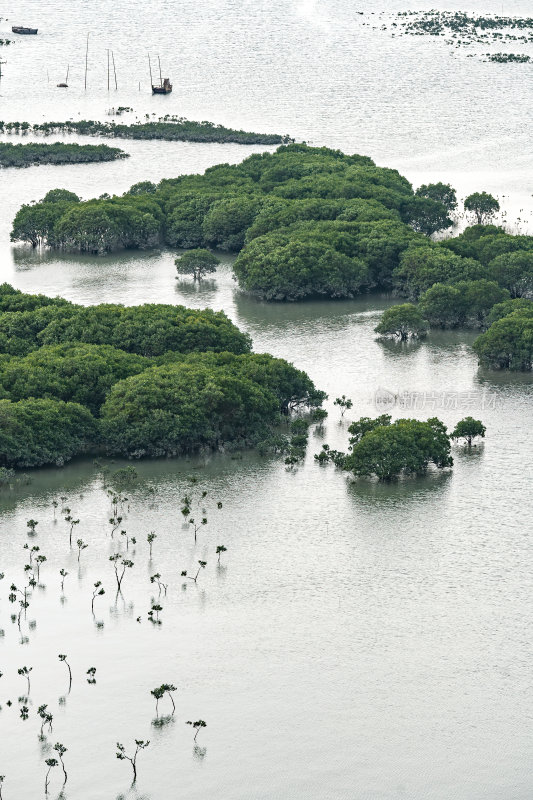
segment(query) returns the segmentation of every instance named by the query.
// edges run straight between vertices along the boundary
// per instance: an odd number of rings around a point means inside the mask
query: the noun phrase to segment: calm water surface
[[[111,508],[97,467],[88,462],[34,472],[31,485],[0,495],[0,588],[0,774],[5,774],[4,800],[31,800],[43,794],[47,746],[59,740],[67,746],[68,800],[150,799],[293,800],[528,800],[533,795],[531,501],[533,430],[530,377],[483,373],[477,369],[469,333],[434,333],[423,345],[395,346],[376,343],[372,328],[391,298],[370,296],[348,302],[269,305],[245,297],[231,279],[230,258],[200,290],[175,278],[174,254],[166,251],[101,258],[63,257],[9,246],[10,221],[19,206],[58,185],[87,196],[123,191],[136,181],[198,171],[220,161],[236,162],[257,149],[236,146],[123,142],[132,158],[113,164],[1,172],[0,275],[25,291],[59,294],[81,303],[156,301],[222,309],[254,338],[254,348],[287,358],[307,371],[330,396],[325,431],[311,433],[306,463],[290,473],[278,462],[250,454],[136,463],[139,479],[122,511],[134,567],[124,578],[123,596],[115,599],[113,570],[108,558],[120,544],[110,537]],[[287,131],[303,139],[372,155],[378,163],[397,167],[415,182],[448,179],[463,193],[480,187],[504,196],[508,217],[530,219],[530,66],[485,64],[429,39],[393,39],[362,25],[353,7],[342,1],[290,3],[101,2],[92,4],[24,0],[3,7],[2,31],[15,23],[39,25],[43,33],[9,48],[0,99],[3,119],[101,118],[109,104],[133,105],[136,115],[164,111],[260,130]],[[349,480],[312,462],[323,441],[345,450],[349,419],[378,413],[377,397],[391,397],[393,416],[440,417],[450,426],[468,413],[485,421],[488,438],[470,453],[455,447],[453,472],[386,486]],[[37,544],[47,558],[20,634],[7,599],[10,582],[23,583],[24,543]],[[195,546],[192,531],[181,527],[180,500],[193,473],[207,492],[205,525]],[[147,96],[145,52],[159,53],[177,87],[168,99]],[[154,727],[155,704],[149,690],[166,681],[177,685],[175,720]],[[138,788],[129,790],[129,765],[114,758],[117,740],[131,748],[134,737],[152,740],[140,757]],[[55,523],[51,501],[62,496],[80,522],[74,534],[89,544],[78,563],[61,513]],[[158,571],[168,585],[159,627],[146,618],[155,589],[148,578]],[[17,701],[26,690],[17,668],[33,666],[29,721],[20,720]],[[121,89],[106,95],[105,48],[115,49]],[[54,714],[54,734],[39,742],[36,708],[46,702]],[[90,92],[82,94],[83,43],[91,29]],[[355,401],[343,422],[331,401],[343,392]],[[180,577],[200,560],[208,561],[196,585]],[[93,583],[101,579],[107,592],[95,602],[97,628],[90,607]],[[206,719],[195,749],[187,719]],[[54,88],[71,62],[71,87],[65,95]],[[67,653],[75,677],[70,695],[66,670],[57,653]],[[529,3],[512,2],[503,11],[526,15]],[[501,13],[500,2],[472,5],[474,9]],[[36,537],[28,538],[26,520],[39,519]],[[145,535],[157,532],[151,563]],[[405,7],[366,4],[367,13]],[[96,686],[85,683],[88,667],[96,666]],[[218,543],[228,548],[219,567],[214,553]],[[57,797],[61,781],[53,773],[50,796]],[[62,598],[59,569],[69,570]]]

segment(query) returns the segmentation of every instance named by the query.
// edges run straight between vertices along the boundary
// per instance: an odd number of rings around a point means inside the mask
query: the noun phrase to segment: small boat
[[[153,94],[167,94],[172,92],[172,84],[170,83],[169,78],[165,78],[160,85],[152,85],[152,90]]]
[[[21,26],[12,26],[12,32],[18,34],[31,35],[35,35],[39,32],[37,28],[33,28]]]
[[[152,88],[152,94],[168,94],[172,92],[172,85],[170,82],[169,78],[162,79],[160,59],[158,55],[159,68],[160,78],[160,85],[153,84],[150,56],[148,56],[149,60],[150,79]]]

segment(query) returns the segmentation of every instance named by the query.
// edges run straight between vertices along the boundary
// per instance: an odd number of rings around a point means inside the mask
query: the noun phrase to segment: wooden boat
[[[150,54],[148,56],[149,60],[150,80],[153,94],[168,94],[172,92],[172,85],[168,77],[164,79],[162,77],[160,59],[158,55],[160,79],[160,84],[158,85],[153,83]]]
[[[18,34],[31,35],[35,35],[39,32],[37,28],[33,28],[21,26],[12,26],[12,32]]]
[[[153,94],[167,94],[172,92],[172,84],[170,83],[169,78],[165,78],[160,85],[152,85],[152,90]]]

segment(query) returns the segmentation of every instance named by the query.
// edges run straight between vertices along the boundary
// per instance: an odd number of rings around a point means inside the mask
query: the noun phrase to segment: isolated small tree
[[[30,674],[29,674],[32,670],[34,668],[30,667],[24,666],[20,668],[18,668],[18,674],[26,678],[27,682],[27,694],[29,697],[30,693],[30,689],[31,687],[30,680]]]
[[[218,545],[216,549],[216,553],[218,556],[218,562],[220,565],[220,558],[222,553],[227,551],[227,548],[223,545]]]
[[[217,267],[220,263],[219,259],[207,249],[198,248],[189,250],[175,260],[177,271],[180,275],[192,275],[195,281],[201,281],[207,274],[215,272]]]
[[[151,690],[151,694],[153,695],[156,700],[156,714],[158,717],[158,708],[159,700],[162,699],[165,694],[168,694],[172,704],[173,709],[172,714],[176,713],[175,712],[175,704],[174,700],[172,696],[172,692],[177,691],[176,687],[172,684],[168,684],[164,683],[159,687],[154,688],[156,689]]]
[[[63,786],[67,783],[68,777],[63,759],[64,754],[67,752],[67,748],[60,743],[56,743],[53,748],[58,754],[59,759],[62,767],[64,778]]]
[[[94,615],[94,603],[97,596],[101,596],[105,594],[105,591],[100,580],[94,583],[94,587],[92,597],[91,606],[93,617]]]
[[[187,575],[187,571],[182,571],[180,575],[194,581],[196,583],[201,570],[205,569],[207,562],[199,560],[198,562],[199,566],[198,570],[195,576],[194,577],[190,576]]]
[[[498,200],[490,194],[485,192],[476,192],[465,198],[464,205],[465,210],[474,214],[478,225],[487,224],[494,214],[500,210],[500,206]]]
[[[411,303],[406,303],[390,307],[384,312],[380,321],[374,330],[381,336],[393,336],[397,337],[402,341],[406,341],[409,337],[418,338],[426,336],[429,326],[427,320],[424,319],[417,306]]]
[[[161,580],[161,573],[156,573],[150,577],[150,581],[152,584],[157,583],[158,587],[159,597],[163,588],[165,595],[167,592],[168,584],[163,583]]]
[[[160,626],[161,622],[159,619],[159,614],[164,608],[158,603],[152,603],[151,608],[147,615],[150,621]]]
[[[56,511],[59,504],[57,500],[53,500],[52,502],[53,510],[54,520],[56,520]]]
[[[60,661],[65,663],[68,669],[69,675],[69,692],[71,691],[72,681],[72,673],[70,665],[67,660],[67,656],[64,654],[59,654],[58,657]]]
[[[134,566],[134,562],[128,559],[121,559],[121,555],[117,553],[109,557],[109,560],[113,562],[114,566],[115,575],[117,583],[117,595],[121,592],[121,588],[122,582],[126,571],[129,567],[130,569]],[[120,572],[118,564],[119,560],[121,563],[122,569]]]
[[[74,526],[78,525],[80,521],[79,519],[73,519],[73,517],[69,514],[65,517],[65,521],[70,525],[69,532],[69,544],[72,548],[72,535]]]
[[[342,396],[335,399],[334,405],[339,406],[341,410],[341,417],[343,417],[346,410],[352,409],[353,404],[352,400],[348,398],[343,394]]]
[[[36,556],[37,578],[37,580],[40,580],[40,568],[47,560],[46,556],[40,554]]]
[[[186,724],[191,725],[195,731],[194,741],[196,741],[197,736],[201,728],[204,728],[208,726],[204,720],[198,720],[194,722],[192,721],[187,721]]]
[[[29,519],[26,524],[29,530],[28,532],[32,535],[36,533],[36,528],[39,523],[35,520],[33,519]]]
[[[59,765],[59,762],[54,758],[50,758],[45,760],[45,764],[47,765],[48,769],[45,778],[45,795],[49,794],[48,793],[49,777],[51,770]]]
[[[147,536],[147,541],[149,545],[150,559],[152,559],[152,550],[153,544],[158,535],[153,531],[151,531]]]
[[[118,528],[120,525],[122,521],[122,516],[119,516],[115,513],[113,517],[109,519],[109,523],[112,527],[111,534],[112,539],[114,535],[114,533]]]
[[[61,582],[61,590],[64,591],[64,583],[65,577],[69,574],[66,570],[62,568],[59,573],[62,579]]]
[[[201,525],[206,525],[208,521],[206,517],[201,518],[201,523],[198,523],[194,518],[190,518],[189,520],[189,524],[193,525],[195,544],[197,541],[197,536],[198,532],[200,529]]]
[[[133,756],[128,756],[125,751],[125,747],[120,743],[117,742],[117,750],[116,757],[120,760],[127,760],[131,763],[133,771],[133,785],[136,781],[137,777],[137,771],[136,764],[138,753],[149,745],[150,741],[139,740],[135,740],[136,749]]]
[[[481,421],[477,420],[470,416],[468,416],[458,422],[450,436],[453,439],[464,439],[469,448],[472,446],[472,440],[478,436],[484,438],[486,430],[486,428]]]
[[[77,541],[78,555],[78,563],[80,562],[81,552],[82,550],[87,548],[88,546],[82,539],[78,539]]]

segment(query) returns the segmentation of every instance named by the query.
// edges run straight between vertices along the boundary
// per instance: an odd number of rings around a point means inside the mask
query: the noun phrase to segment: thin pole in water
[[[84,85],[85,91],[87,88],[87,83],[88,61],[89,39],[90,32],[88,32],[87,35],[86,49],[85,64],[85,76]]]
[[[110,87],[110,52],[108,48],[107,51],[107,89],[109,93]]]
[[[152,88],[153,86],[153,82],[151,66],[151,61],[149,53],[148,55],[149,64],[150,78],[150,82]]]
[[[117,80],[116,69],[114,55],[114,51],[111,52],[112,58],[113,67],[114,73],[115,87],[116,91],[118,89]]]

